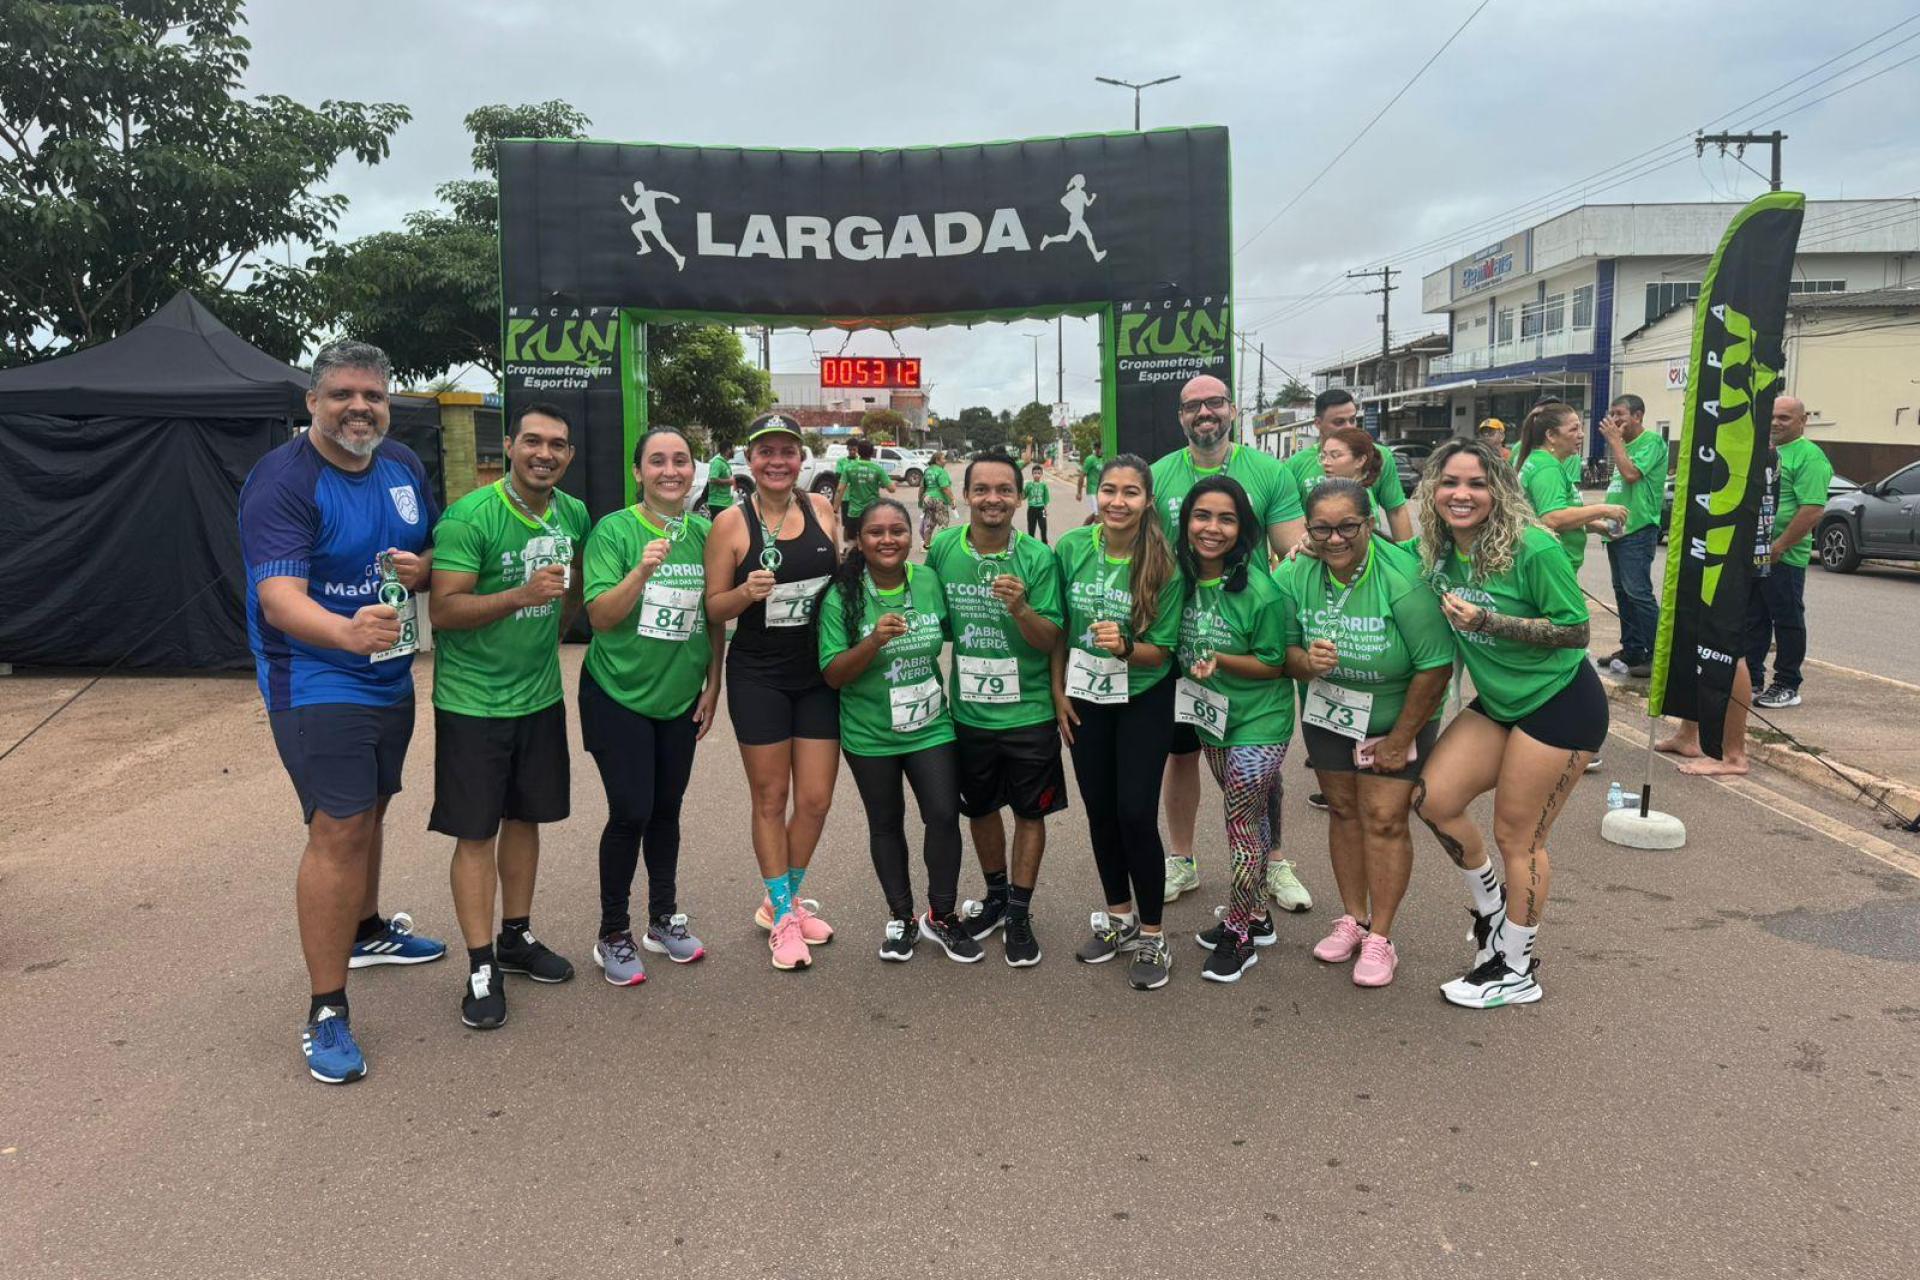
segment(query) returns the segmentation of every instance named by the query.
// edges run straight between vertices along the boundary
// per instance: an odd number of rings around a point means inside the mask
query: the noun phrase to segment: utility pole
[[[1385,385],[1389,378],[1388,356],[1390,351],[1390,294],[1398,287],[1391,283],[1393,276],[1401,273],[1399,269],[1385,266],[1372,270],[1346,272],[1349,279],[1380,277],[1380,287],[1363,292],[1380,294],[1382,298],[1380,318],[1382,327],[1381,338],[1381,358],[1376,380],[1376,391],[1380,393],[1393,389]]]
[[[1735,157],[1743,161],[1745,148],[1748,144],[1769,146],[1771,150],[1770,186],[1774,192],[1782,188],[1782,145],[1787,136],[1777,129],[1769,133],[1723,133],[1710,135],[1697,133],[1695,139],[1697,157],[1703,154],[1706,145],[1715,144],[1723,156],[1730,145],[1736,148]]]
[[[1264,342],[1261,342],[1258,349],[1256,412],[1262,411],[1266,408],[1264,390],[1264,371],[1265,367]]]
[[[764,371],[770,371],[770,326],[760,326],[760,368]]]

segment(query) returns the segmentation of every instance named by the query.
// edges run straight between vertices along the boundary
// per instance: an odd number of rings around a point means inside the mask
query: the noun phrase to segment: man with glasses
[[[1389,449],[1376,441],[1374,446],[1380,456],[1380,472],[1369,491],[1376,511],[1385,513],[1392,539],[1402,543],[1413,535],[1407,497],[1400,479],[1395,457]],[[1366,429],[1359,405],[1350,391],[1334,387],[1316,396],[1314,424],[1321,439],[1344,428]],[[1298,486],[1301,503],[1325,476],[1317,441],[1312,447],[1294,454],[1285,463]]]
[[[582,603],[580,556],[591,524],[586,504],[557,488],[574,454],[569,421],[557,406],[537,401],[518,410],[506,442],[507,475],[453,503],[437,527],[432,616],[438,639],[434,678],[436,748],[435,799],[428,827],[456,839],[451,872],[455,909],[468,948],[469,974],[462,995],[462,1021],[475,1029],[497,1029],[507,1018],[501,972],[521,973],[542,984],[572,979],[573,965],[537,940],[529,922],[540,850],[538,824],[565,820],[570,809],[570,762],[558,645]],[[499,935],[493,930],[497,885],[501,916]]]
[[[1231,437],[1237,411],[1222,380],[1204,374],[1189,381],[1182,390],[1178,416],[1188,444],[1158,460],[1151,468],[1154,492],[1171,542],[1179,543],[1178,517],[1188,492],[1204,477],[1223,473],[1241,484],[1266,532],[1269,546],[1275,556],[1284,556],[1302,537],[1305,524],[1299,488],[1287,466],[1269,454],[1236,444]],[[1163,780],[1170,850],[1165,901],[1170,902],[1199,885],[1193,840],[1200,795],[1200,742],[1192,725],[1177,725]],[[1311,909],[1311,896],[1296,878],[1290,860],[1276,858],[1269,863],[1267,891],[1283,909],[1295,912]]]

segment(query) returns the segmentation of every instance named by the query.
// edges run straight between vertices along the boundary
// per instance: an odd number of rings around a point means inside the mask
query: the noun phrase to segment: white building
[[[1707,267],[1723,233],[1742,205],[1730,202],[1584,206],[1512,235],[1422,278],[1423,309],[1446,320],[1452,352],[1432,361],[1425,387],[1376,394],[1368,406],[1443,405],[1452,434],[1465,434],[1488,415],[1516,424],[1543,394],[1566,399],[1595,421],[1624,386],[1622,339],[1697,297]],[[1920,283],[1920,199],[1809,201],[1792,282],[1796,295],[1856,292]]]

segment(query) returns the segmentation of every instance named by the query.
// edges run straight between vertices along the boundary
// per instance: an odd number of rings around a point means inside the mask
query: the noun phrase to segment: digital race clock
[[[825,388],[921,388],[921,359],[916,357],[855,357],[834,356],[821,358],[820,385]]]

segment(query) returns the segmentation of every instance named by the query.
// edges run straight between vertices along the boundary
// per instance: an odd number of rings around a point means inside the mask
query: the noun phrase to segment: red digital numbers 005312
[[[825,388],[918,388],[921,384],[921,359],[916,357],[835,357],[822,357],[820,372],[820,385]]]

